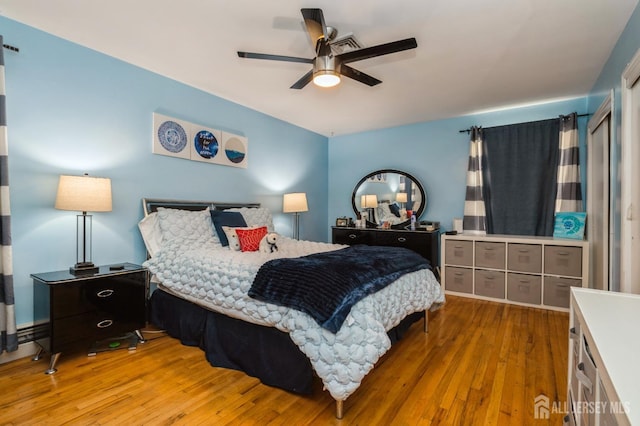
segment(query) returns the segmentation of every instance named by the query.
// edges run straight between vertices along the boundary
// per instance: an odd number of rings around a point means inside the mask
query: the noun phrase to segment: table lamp
[[[284,194],[283,201],[283,213],[294,213],[294,239],[299,239],[299,213],[308,211],[308,206],[307,202],[306,193],[290,193]]]
[[[77,263],[69,269],[73,275],[97,273],[99,269],[91,262],[91,253],[92,216],[86,212],[106,212],[112,210],[112,204],[111,183],[110,179],[90,176],[86,175],[80,176],[60,175],[55,205],[55,209],[78,211],[83,212],[77,216],[77,233],[76,237],[77,247],[76,255]]]

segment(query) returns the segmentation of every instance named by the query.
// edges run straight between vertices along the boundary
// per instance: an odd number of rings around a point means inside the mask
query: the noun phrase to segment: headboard
[[[177,200],[165,199],[143,198],[142,201],[145,218],[149,214],[156,211],[158,207],[171,208],[185,210],[203,210],[208,207],[211,209],[219,210],[223,210],[231,208],[239,208],[244,207],[255,208],[260,207],[260,203],[229,203],[209,201],[195,201]]]

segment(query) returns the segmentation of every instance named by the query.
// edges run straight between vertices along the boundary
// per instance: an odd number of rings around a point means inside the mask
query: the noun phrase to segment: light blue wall
[[[621,76],[627,65],[640,47],[640,6],[637,6],[626,27],[617,42],[609,58],[588,97],[588,107],[590,111],[596,111],[607,95],[613,91],[612,143],[611,148],[611,175],[612,184],[610,195],[614,201],[613,230],[614,231],[612,277],[611,288],[615,290],[619,289],[620,271],[621,203],[620,197],[621,193],[620,167],[621,161]]]
[[[458,131],[476,125],[486,127],[545,119],[573,112],[580,114],[586,113],[586,97],[534,106],[507,109],[501,111],[460,117],[338,137],[329,138],[329,225],[335,224],[335,218],[342,216],[354,217],[351,205],[351,197],[354,187],[363,176],[375,170],[389,168],[408,172],[421,182],[427,194],[427,207],[421,219],[441,222],[441,226],[447,230],[452,229],[452,219],[463,215],[469,145],[469,135]],[[583,117],[579,120],[580,140],[584,146],[587,117]],[[584,154],[581,161],[584,165]]]
[[[65,269],[75,263],[75,213],[53,209],[59,174],[88,174],[112,178],[113,212],[93,214],[93,259],[95,263],[142,262],[145,258],[145,250],[137,229],[137,222],[142,216],[141,197],[154,197],[241,202],[260,202],[274,213],[277,232],[291,236],[291,217],[281,213],[282,193],[307,192],[310,211],[301,217],[301,238],[326,240],[328,155],[327,138],[203,92],[7,19],[0,17],[0,31],[6,43],[20,47],[20,54],[5,50],[10,185],[17,325],[33,322],[31,273]],[[249,141],[247,169],[207,164],[151,154],[153,111],[246,136]]]

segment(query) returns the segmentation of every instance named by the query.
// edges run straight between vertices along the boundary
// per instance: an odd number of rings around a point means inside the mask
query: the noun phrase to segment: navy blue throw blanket
[[[261,266],[248,293],[250,297],[270,303],[288,307],[307,313],[322,327],[334,333],[338,331],[354,304],[366,296],[383,288],[404,274],[423,269],[430,268],[429,262],[418,254],[405,248],[357,245],[338,250],[295,258],[284,258],[271,260]]]

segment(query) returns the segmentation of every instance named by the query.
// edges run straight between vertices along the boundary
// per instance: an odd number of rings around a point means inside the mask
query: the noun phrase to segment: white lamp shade
[[[291,213],[304,212],[308,211],[308,206],[307,202],[306,193],[290,193],[284,194],[283,201],[283,213]]]
[[[407,201],[407,193],[403,192],[398,192],[396,195],[396,200],[397,202],[406,203]]]
[[[86,175],[80,176],[61,175],[59,181],[55,206],[56,209],[88,212],[106,212],[112,210],[111,179],[96,177]]]
[[[377,195],[373,194],[369,194],[371,195],[362,195],[361,198],[361,207],[364,208],[377,208],[378,206]]]

